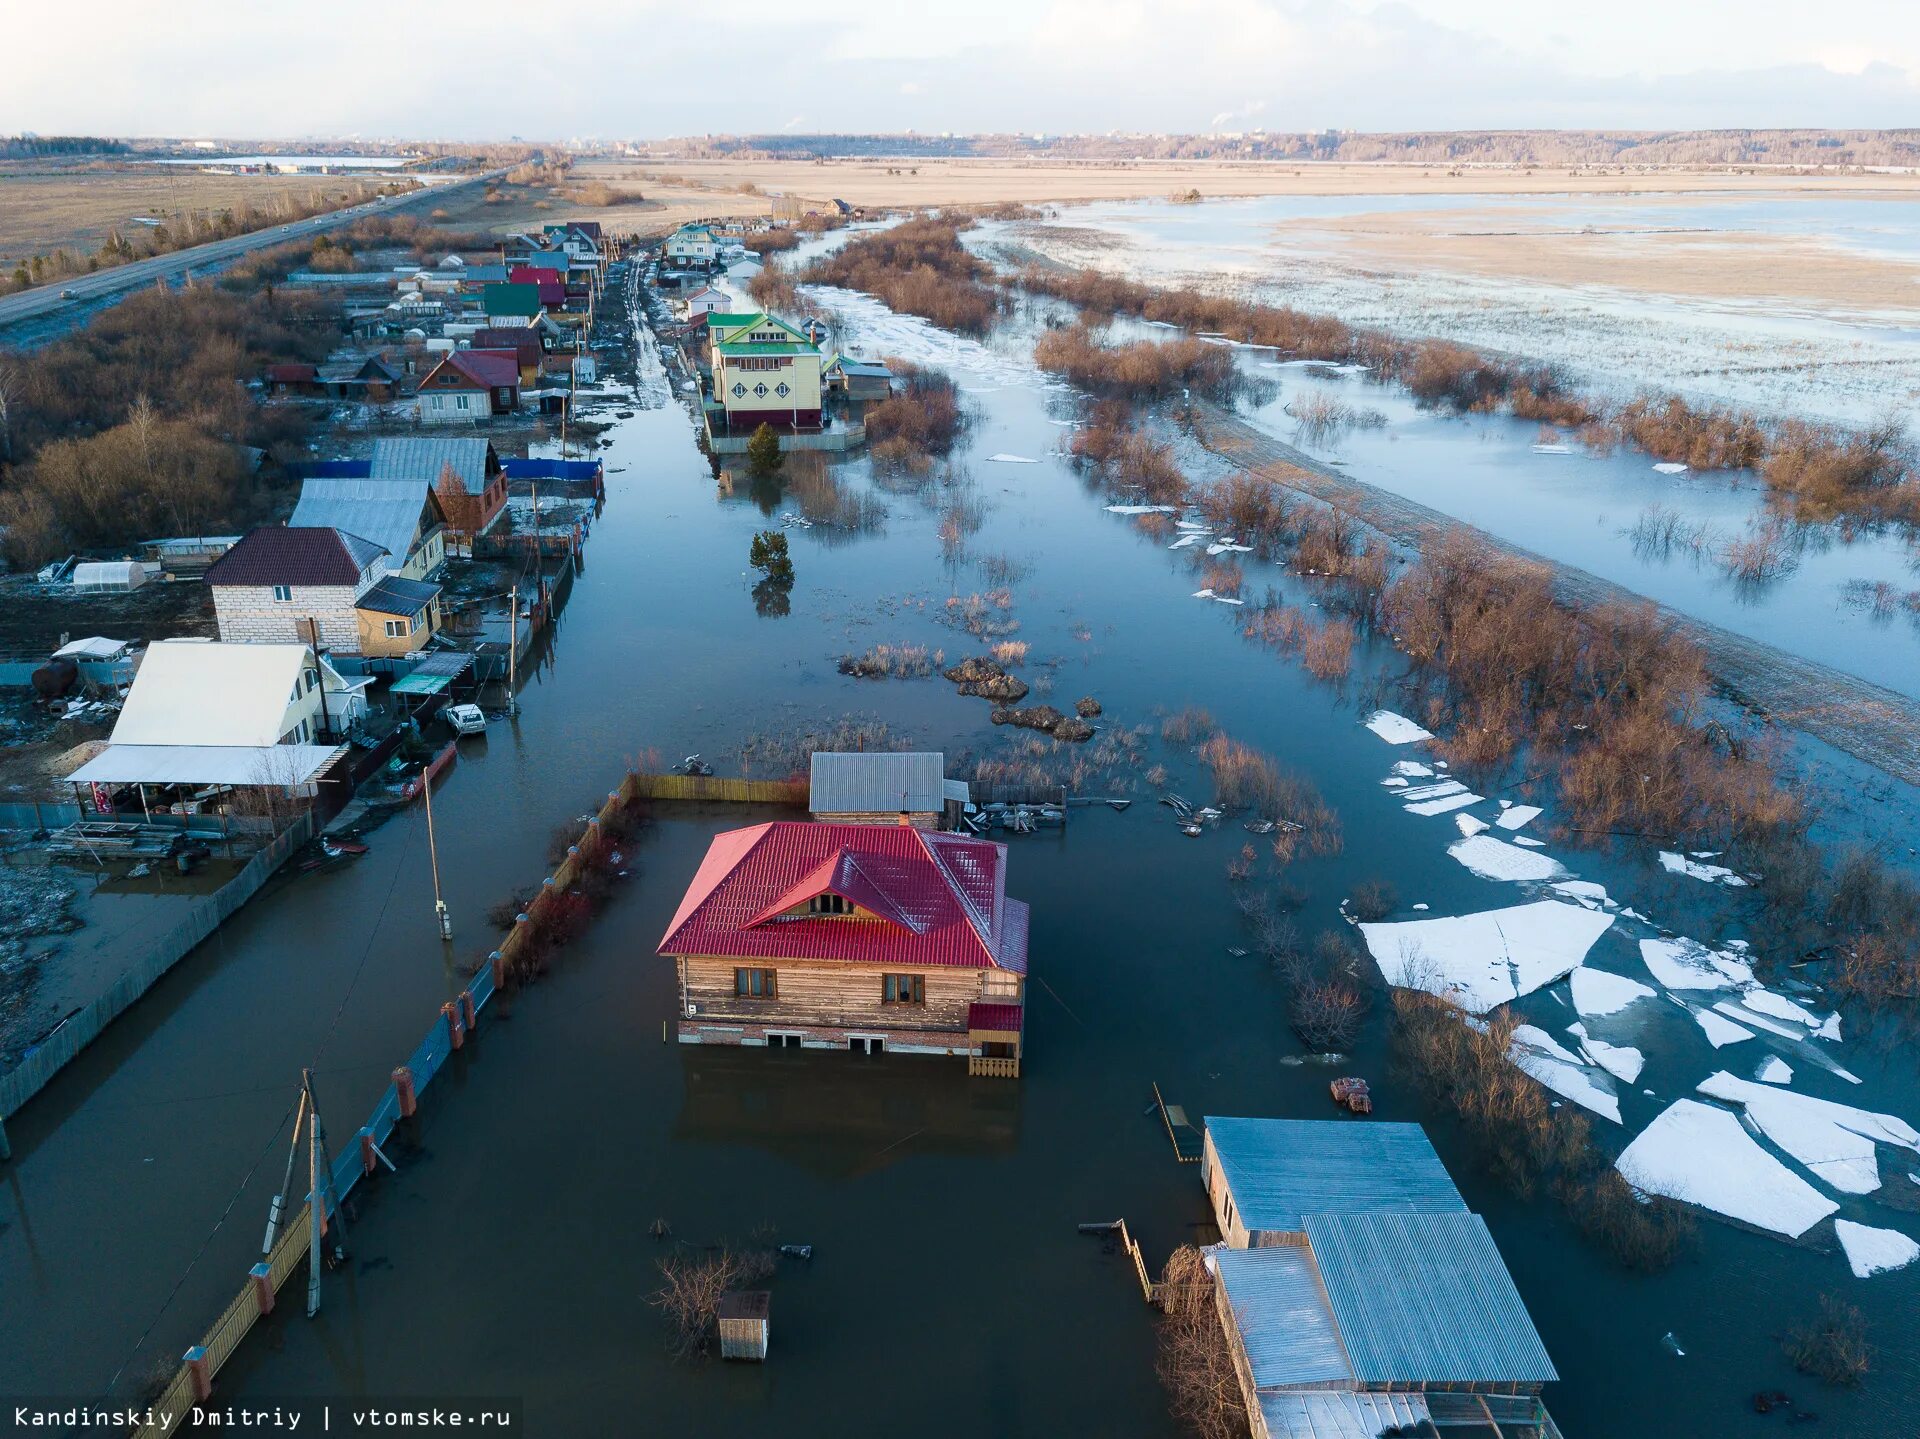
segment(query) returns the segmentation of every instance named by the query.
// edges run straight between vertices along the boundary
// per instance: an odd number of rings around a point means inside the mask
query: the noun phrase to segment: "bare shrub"
[[[1245,579],[1239,563],[1229,559],[1217,558],[1207,562],[1203,567],[1200,577],[1201,585],[1219,595],[1228,596],[1237,596]]]
[[[944,658],[939,651],[931,651],[924,645],[876,644],[860,655],[843,655],[838,664],[839,673],[860,678],[924,678],[930,676]]]
[[[1025,661],[1029,652],[1029,646],[1026,641],[1004,640],[994,643],[989,649],[997,663],[1004,667],[1017,666]]]
[[[1606,1250],[1619,1264],[1642,1273],[1665,1270],[1691,1250],[1697,1239],[1698,1223],[1687,1206],[1662,1196],[1641,1196],[1596,1150],[1581,1172],[1566,1173],[1555,1179],[1555,1194],[1584,1236]]]
[[[1198,754],[1213,776],[1215,803],[1225,808],[1244,809],[1279,823],[1274,843],[1276,858],[1290,860],[1302,847],[1311,855],[1337,854],[1343,842],[1338,816],[1307,779],[1282,767],[1275,759],[1222,733],[1216,732],[1200,744]]]
[[[1079,388],[1096,395],[1124,397],[1135,402],[1164,398],[1186,388],[1214,400],[1230,400],[1238,385],[1238,374],[1230,350],[1198,340],[1142,341],[1103,346],[1087,326],[1045,332],[1035,345],[1034,360],[1043,369],[1063,376]]]
[[[991,267],[965,249],[958,237],[971,221],[938,216],[913,219],[883,231],[859,237],[832,254],[816,260],[800,278],[810,282],[869,292],[897,311],[918,315],[941,327],[974,336],[984,335],[991,327],[1003,303],[999,292],[989,286]]]
[[[717,1333],[717,1310],[724,1296],[767,1279],[775,1268],[772,1252],[764,1249],[736,1250],[723,1246],[708,1251],[673,1253],[658,1261],[657,1267],[664,1283],[648,1300],[663,1312],[669,1324],[668,1350],[676,1359],[687,1360],[708,1352]]]
[[[1389,881],[1382,879],[1371,879],[1356,885],[1348,905],[1349,913],[1362,922],[1375,922],[1386,919],[1398,905],[1397,891]]]
[[[1165,716],[1161,724],[1161,738],[1168,743],[1180,746],[1192,745],[1219,733],[1219,726],[1209,711],[1197,706],[1186,706]]]
[[[893,395],[866,405],[863,416],[870,442],[876,446],[902,444],[921,454],[943,456],[949,453],[964,425],[957,388],[949,375],[895,359],[889,363],[895,375]]]
[[[1183,1245],[1169,1256],[1155,1292],[1162,1314],[1158,1327],[1157,1375],[1168,1393],[1173,1419],[1198,1439],[1242,1439],[1249,1425],[1239,1380],[1215,1295],[1216,1279],[1197,1248]]]
[[[1831,1294],[1821,1296],[1818,1315],[1794,1326],[1781,1340],[1785,1353],[1799,1371],[1814,1376],[1831,1385],[1853,1385],[1870,1372],[1875,1351],[1869,1342],[1866,1319],[1858,1308]]]

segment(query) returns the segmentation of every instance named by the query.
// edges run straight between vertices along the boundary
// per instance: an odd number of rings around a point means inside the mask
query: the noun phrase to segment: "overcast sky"
[[[826,6],[747,0],[694,4],[631,0],[561,8],[514,0],[332,0],[318,6],[271,0],[90,0],[77,10],[39,2],[6,6],[9,62],[0,90],[0,131],[206,137],[632,138],[747,131],[1157,131],[1555,127],[1893,126],[1920,123],[1920,0],[1466,0],[858,0]]]

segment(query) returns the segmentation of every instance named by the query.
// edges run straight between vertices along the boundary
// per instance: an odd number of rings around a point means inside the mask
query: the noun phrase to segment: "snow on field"
[[[1728,1018],[1709,1010],[1689,1010],[1696,1022],[1706,1035],[1709,1041],[1716,1050],[1729,1044],[1739,1043],[1754,1038],[1753,1032]]]
[[[1409,719],[1386,710],[1377,710],[1365,721],[1366,727],[1388,743],[1397,745],[1420,742],[1434,738],[1430,732]]]
[[[1042,376],[1028,359],[1015,359],[966,338],[939,329],[919,317],[896,312],[866,293],[828,286],[804,285],[803,294],[839,316],[844,349],[851,357],[888,355],[999,386],[1036,385]]]
[[[1388,923],[1363,923],[1358,928],[1388,984],[1437,993],[1477,1016],[1550,983],[1577,967],[1595,942],[1612,925],[1612,917],[1559,901],[1542,901],[1467,915]]]
[[[1656,980],[1668,990],[1699,990],[1744,988],[1755,983],[1751,967],[1726,951],[1714,951],[1694,940],[1681,938],[1642,939],[1639,944],[1643,960]]]
[[[1563,1047],[1545,1031],[1531,1025],[1519,1025],[1512,1031],[1507,1057],[1521,1069],[1552,1091],[1616,1123],[1621,1123],[1618,1097],[1596,1079],[1584,1061]]]
[[[1549,856],[1517,848],[1487,834],[1462,838],[1449,847],[1449,854],[1477,875],[1493,880],[1518,882],[1555,879],[1565,874],[1563,866]]]
[[[1626,1083],[1631,1084],[1637,1079],[1644,1065],[1644,1053],[1636,1047],[1611,1045],[1590,1035],[1584,1023],[1576,1022],[1567,1028],[1580,1042],[1580,1051],[1586,1059]]]
[[[1755,1077],[1759,1082],[1778,1085],[1786,1085],[1791,1083],[1794,1071],[1786,1062],[1777,1056],[1768,1056],[1758,1067]]]
[[[1682,874],[1710,883],[1721,883],[1730,887],[1745,887],[1748,881],[1727,867],[1702,863],[1698,857],[1692,858],[1676,852],[1660,851],[1659,860],[1663,868],[1672,873]]]
[[[1519,830],[1543,812],[1540,807],[1528,805],[1505,805],[1496,822],[1500,827],[1510,830]]]
[[[1899,1231],[1863,1225],[1846,1220],[1835,1220],[1835,1231],[1855,1277],[1862,1278],[1903,1268],[1920,1256],[1920,1244]]]
[[[1759,1146],[1732,1113],[1685,1098],[1675,1101],[1626,1147],[1615,1164],[1622,1176],[1640,1191],[1679,1200],[1790,1237],[1797,1237],[1840,1207],[1824,1196]]]
[[[1740,1079],[1720,1070],[1696,1086],[1701,1094],[1743,1105],[1748,1118],[1773,1142],[1834,1188],[1850,1194],[1869,1194],[1881,1186],[1874,1144],[1885,1143],[1920,1153],[1920,1133],[1896,1116],[1868,1111],[1773,1086]]]
[[[1572,972],[1570,983],[1574,1007],[1583,1017],[1592,1018],[1614,1014],[1641,998],[1652,997],[1655,992],[1650,988],[1630,978],[1602,970],[1582,966]]]

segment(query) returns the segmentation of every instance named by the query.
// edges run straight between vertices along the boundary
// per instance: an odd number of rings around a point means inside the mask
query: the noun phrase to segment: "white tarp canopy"
[[[55,658],[102,660],[117,659],[124,655],[134,642],[95,636],[72,641],[53,652]]]
[[[73,783],[294,787],[309,784],[328,763],[345,752],[345,746],[306,745],[224,746],[113,744],[68,777]]]

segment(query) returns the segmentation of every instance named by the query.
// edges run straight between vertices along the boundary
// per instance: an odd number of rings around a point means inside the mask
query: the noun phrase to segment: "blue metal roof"
[[[1304,1247],[1282,1246],[1253,1249],[1221,1249],[1214,1254],[1216,1271],[1238,1328],[1256,1388],[1351,1383],[1354,1377],[1343,1350],[1331,1306],[1311,1252]]]
[[[429,493],[419,480],[375,480],[368,478],[312,477],[304,481],[298,502],[288,522],[289,526],[332,528],[370,540],[386,549],[393,567],[403,566],[424,526]]]
[[[1360,1384],[1533,1383],[1555,1380],[1558,1376],[1482,1218],[1472,1214],[1309,1214],[1305,1219],[1306,1233],[1354,1379]]]
[[[1468,1209],[1420,1126],[1412,1123],[1351,1122],[1208,1116],[1204,1121],[1242,1223],[1250,1231],[1300,1232],[1304,1215],[1382,1212],[1466,1213]]]

